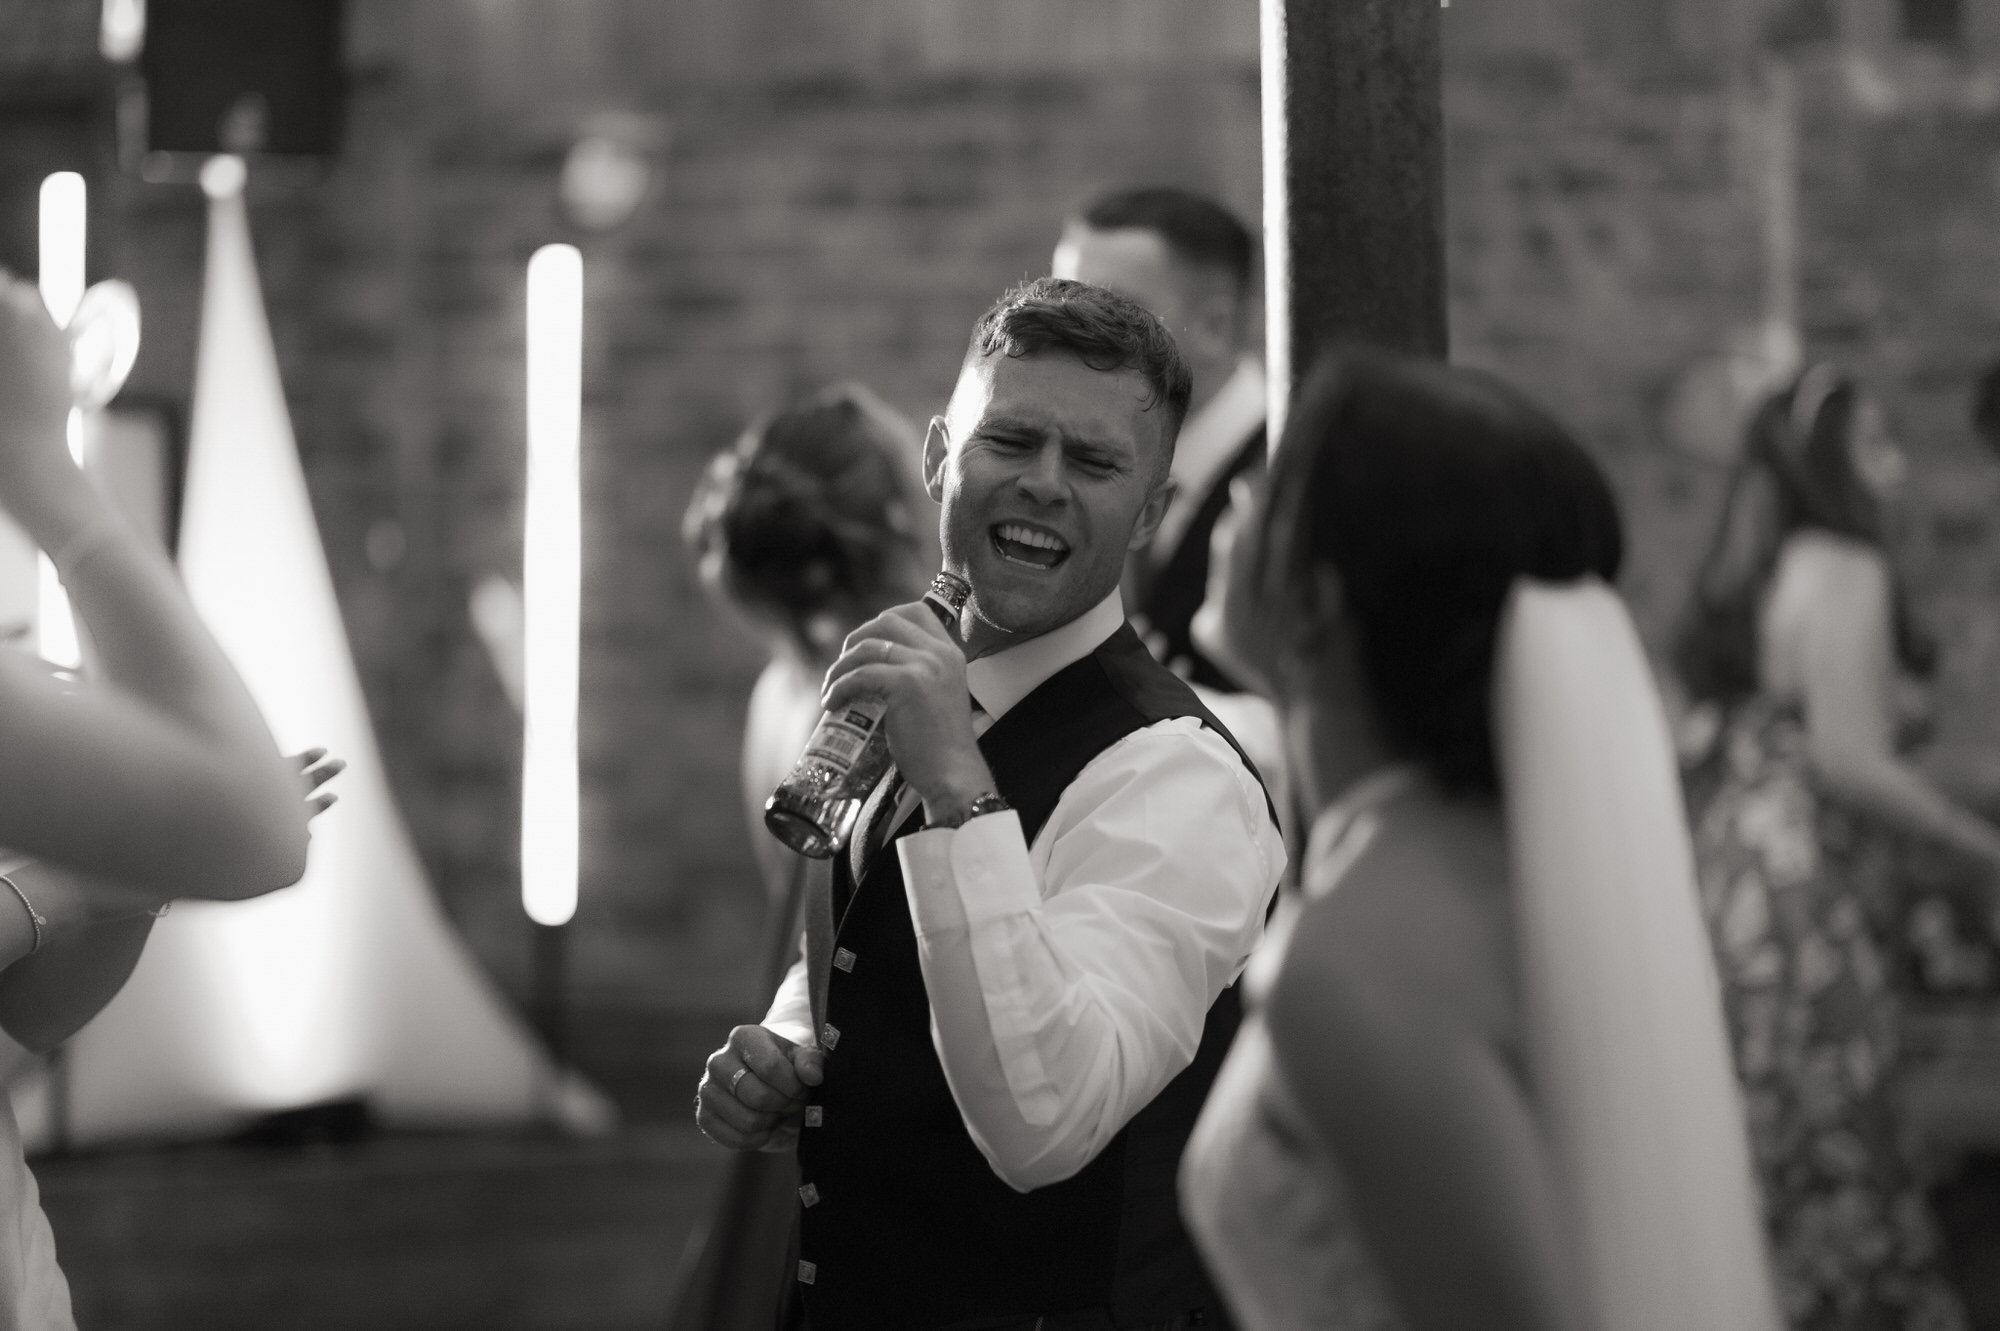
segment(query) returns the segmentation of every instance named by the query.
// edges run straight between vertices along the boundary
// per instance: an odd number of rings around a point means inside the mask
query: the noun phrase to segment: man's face
[[[941,503],[944,565],[971,582],[974,619],[1009,637],[1032,637],[1069,623],[1103,599],[1118,585],[1127,553],[1149,541],[1171,497],[1161,405],[1149,405],[1150,387],[1138,373],[1094,371],[1072,355],[1059,352],[1022,358],[992,356],[964,367],[946,415],[933,421],[924,456],[927,488]]]

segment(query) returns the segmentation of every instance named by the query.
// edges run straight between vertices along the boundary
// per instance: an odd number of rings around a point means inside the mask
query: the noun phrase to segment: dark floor
[[[1965,1300],[1974,1331],[2000,1331],[2000,1154],[1971,1156],[1932,1196],[1946,1234],[1947,1268]]]
[[[571,1053],[621,1104],[628,1126],[610,1137],[585,1142],[538,1134],[365,1135],[365,1119],[322,1114],[265,1134],[268,1142],[104,1152],[38,1160],[36,1170],[84,1331],[658,1331],[671,1301],[678,1260],[720,1177],[723,1155],[694,1131],[687,1108],[703,1056],[728,1030],[726,1015],[677,1019],[637,1013],[615,1030],[595,1015]],[[1977,1331],[2000,1331],[2000,1018],[1980,1010],[1916,1014],[1907,1033],[1916,1064],[1904,1112],[1958,1161],[1933,1197],[1945,1229],[1949,1270],[1966,1296]]]
[[[593,1142],[520,1135],[387,1136],[345,1146],[269,1147],[238,1145],[104,1153],[38,1161],[35,1168],[84,1331],[659,1331],[670,1299],[678,1258],[719,1174],[720,1153],[689,1126],[639,1126]]]

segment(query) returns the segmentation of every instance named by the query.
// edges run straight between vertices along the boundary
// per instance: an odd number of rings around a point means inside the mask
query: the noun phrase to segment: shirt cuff
[[[928,937],[1036,909],[1041,903],[1039,888],[1017,812],[1008,809],[974,818],[956,828],[928,829],[900,838],[896,843],[918,936]]]
[[[762,1023],[765,1028],[795,1044],[810,1046],[816,1043],[811,1014],[808,967],[802,956],[790,969],[780,986]]]

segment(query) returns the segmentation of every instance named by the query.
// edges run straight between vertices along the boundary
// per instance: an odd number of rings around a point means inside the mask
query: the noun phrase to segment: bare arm
[[[33,862],[7,874],[43,918],[41,948],[34,950],[34,924],[15,895],[0,887],[0,1027],[26,1048],[42,1051],[55,1047],[84,1026],[118,993],[136,965],[149,937],[160,898],[156,888],[128,886]],[[337,798],[320,788],[345,767],[343,761],[327,759],[323,750],[312,750],[288,760],[299,768],[293,788],[303,790],[307,817],[318,816]]]
[[[1379,844],[1334,894],[1307,907],[1265,1015],[1280,1068],[1344,1173],[1371,1251],[1412,1331],[1481,1327],[1489,1331],[1575,1331],[1587,1325],[1565,1207],[1527,1088],[1498,1038],[1493,1012],[1510,1002],[1498,957],[1506,935],[1436,863]]]
[[[1830,549],[1816,552],[1813,591],[1804,608],[1801,679],[1810,750],[1815,771],[1830,793],[1908,832],[1943,842],[2000,868],[2000,830],[1954,802],[1895,752],[1892,684],[1894,677],[1892,602],[1888,575],[1879,557],[1867,552]]]
[[[51,917],[46,943],[31,956],[23,956],[0,973],[0,1028],[29,1050],[44,1052],[59,1045],[92,1019],[119,992],[139,960],[155,919],[151,913],[142,913],[63,928]],[[10,875],[42,912],[60,908],[54,903],[81,896],[87,888],[64,871],[36,864]],[[0,900],[0,911],[19,905]],[[72,881],[58,884],[59,876]]]
[[[0,503],[57,562],[77,612],[99,651],[97,679],[68,692],[34,663],[0,653],[0,845],[131,885],[154,885],[164,896],[246,897],[296,880],[304,870],[305,815],[289,772],[245,688],[195,614],[166,559],[129,529],[70,460],[64,439],[67,408],[67,350],[30,285],[0,276]]]

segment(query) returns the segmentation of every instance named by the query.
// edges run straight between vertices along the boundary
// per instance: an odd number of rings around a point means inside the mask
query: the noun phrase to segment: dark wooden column
[[[1269,359],[1276,424],[1282,420],[1281,405],[1320,348],[1355,341],[1440,358],[1447,352],[1444,255],[1443,132],[1439,0],[1262,0],[1265,225]]]

